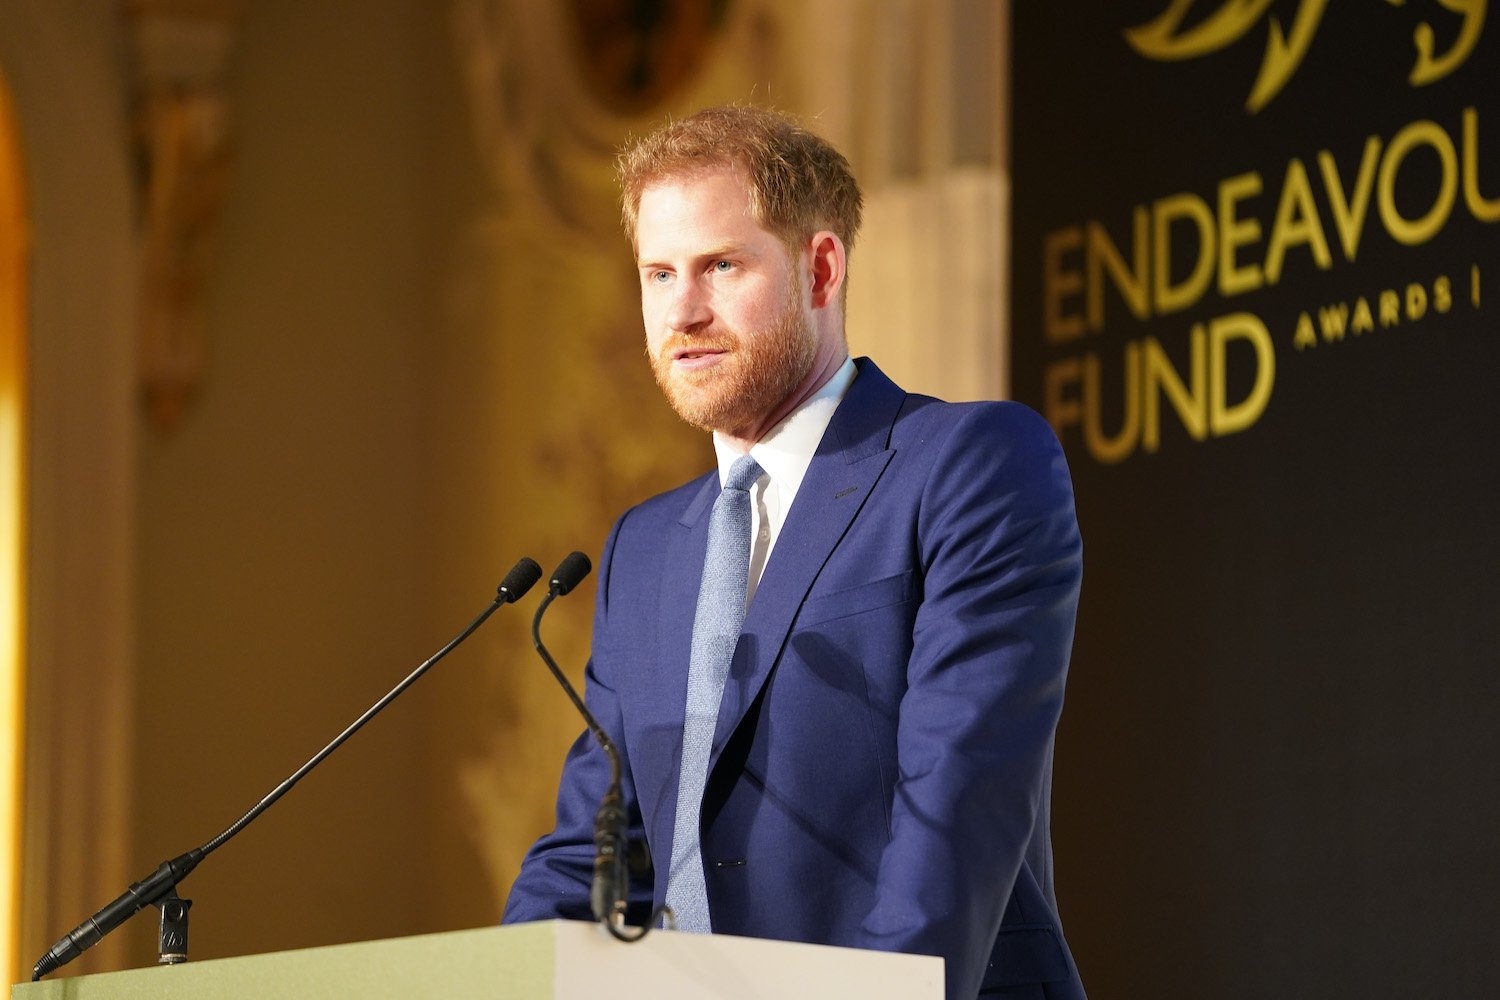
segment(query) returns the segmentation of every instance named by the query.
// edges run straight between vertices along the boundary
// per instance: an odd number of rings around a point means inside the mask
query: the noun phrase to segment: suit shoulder
[[[1046,544],[1049,551],[1076,554],[1080,547],[1071,477],[1062,447],[1050,425],[1032,409],[1018,402],[990,402],[928,405],[925,432],[908,437],[904,443],[925,476],[922,488],[918,528],[921,538],[946,538],[961,532],[957,526],[1008,524],[1017,529],[1014,538],[1029,537],[1029,544]]]
[[[608,583],[613,577],[617,565],[628,579],[643,571],[650,572],[660,563],[665,547],[662,543],[702,490],[709,477],[710,473],[629,507],[614,522],[606,541],[600,567],[599,607],[601,612],[610,601]],[[596,639],[599,633],[601,619],[596,620]]]
[[[1060,444],[1051,426],[1034,410],[1024,404],[1013,401],[987,401],[952,403],[921,395],[910,395],[897,421],[893,443],[945,441],[960,446],[981,443],[989,450],[1020,451],[1039,450],[1050,454],[1060,451]]]
[[[691,504],[703,489],[710,477],[717,474],[711,470],[675,488],[658,494],[631,506],[621,514],[616,523],[616,532],[628,530],[655,530],[664,524],[676,521]]]

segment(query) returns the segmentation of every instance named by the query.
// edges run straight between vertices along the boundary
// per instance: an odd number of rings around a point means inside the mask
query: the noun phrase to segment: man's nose
[[[668,328],[675,332],[689,333],[697,331],[709,325],[713,316],[706,290],[696,281],[679,281],[672,291],[665,318]]]

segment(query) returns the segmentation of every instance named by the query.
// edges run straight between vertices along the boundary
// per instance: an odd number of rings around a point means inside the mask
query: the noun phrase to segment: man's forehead
[[[716,243],[756,241],[760,235],[773,236],[755,216],[748,187],[739,173],[730,167],[666,177],[643,188],[637,214],[635,240],[638,253],[649,253],[652,244],[675,243],[682,237],[704,238]]]

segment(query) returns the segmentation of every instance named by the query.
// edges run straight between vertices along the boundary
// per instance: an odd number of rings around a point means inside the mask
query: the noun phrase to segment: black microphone
[[[554,572],[549,583],[550,596],[562,596],[567,594],[579,584],[591,571],[591,562],[583,552],[575,551],[565,557]]]
[[[535,561],[524,557],[507,573],[490,605],[462,631],[417,668],[331,742],[231,826],[204,845],[161,864],[152,874],[130,886],[123,894],[62,938],[34,965],[32,978],[34,982],[73,960],[139,910],[175,898],[175,887],[210,853],[223,845],[286,793],[311,770],[472,633],[501,606],[518,600],[541,578],[541,569]],[[186,958],[184,950],[170,960],[180,961]],[[185,933],[185,912],[179,913]],[[163,961],[168,961],[164,950]]]
[[[525,595],[540,578],[541,572],[539,564],[529,557],[522,557],[507,574],[497,588],[497,596],[499,605],[513,603]],[[467,636],[467,631],[460,639]]]
[[[628,896],[627,819],[621,784],[621,767],[617,749],[559,668],[541,640],[539,628],[542,617],[554,599],[571,591],[592,569],[586,554],[574,551],[562,560],[551,578],[548,595],[544,597],[534,617],[532,632],[537,651],[584,720],[588,729],[609,759],[611,779],[595,817],[595,839],[596,851],[590,899],[593,916],[615,937],[623,941],[637,941],[649,932],[649,924],[632,935],[624,930],[624,911]]]

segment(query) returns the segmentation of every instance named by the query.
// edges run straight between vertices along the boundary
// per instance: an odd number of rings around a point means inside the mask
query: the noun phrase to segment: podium
[[[550,921],[138,969],[14,985],[11,1000],[259,1000],[270,997],[381,1000],[439,997],[449,1000],[679,1000],[767,1000],[802,997],[835,1000],[943,1000],[943,964],[939,958],[735,937],[656,931],[633,945],[614,940],[597,924]]]

